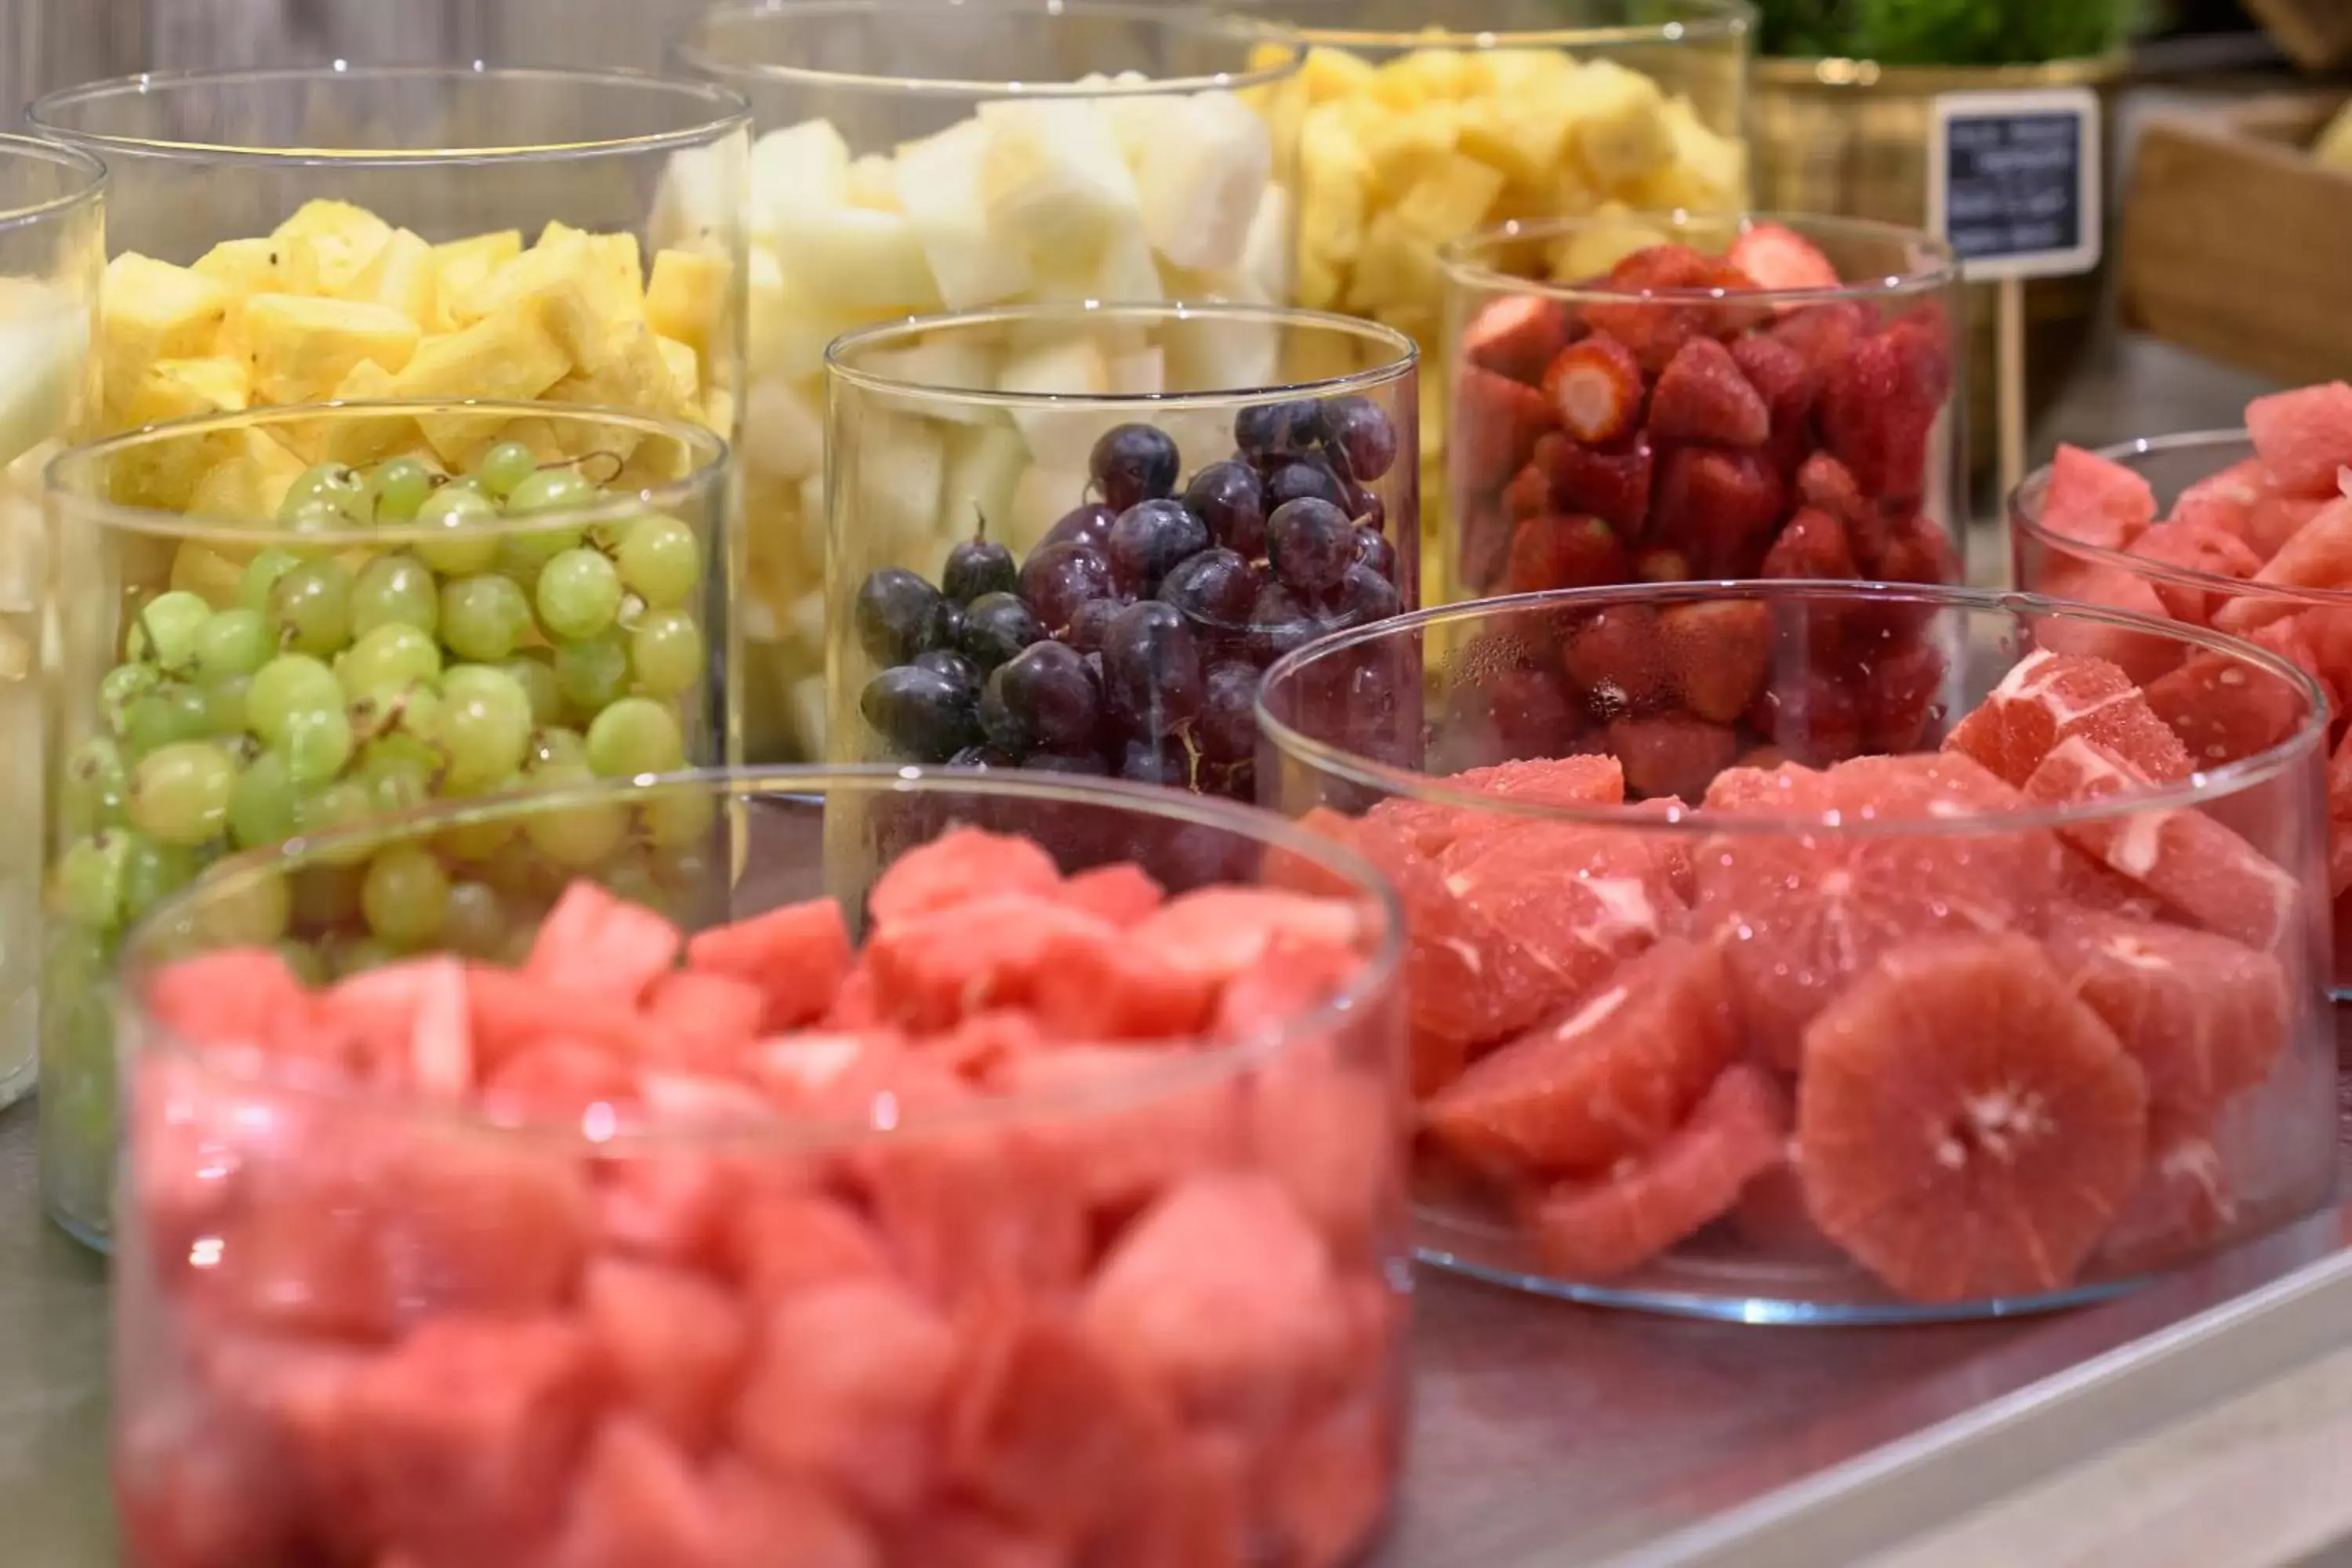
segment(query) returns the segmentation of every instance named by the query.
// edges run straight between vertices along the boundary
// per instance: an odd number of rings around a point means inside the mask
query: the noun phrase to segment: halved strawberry
[[[1476,492],[1500,488],[1527,462],[1537,438],[1555,423],[1551,406],[1534,387],[1467,363],[1459,370],[1451,433],[1451,455],[1459,480]]]
[[[1946,529],[1935,520],[1916,511],[1901,512],[1888,521],[1885,542],[1870,567],[1874,577],[1884,581],[1921,584],[1944,584],[1959,582],[1963,567]]]
[[[1678,583],[1691,580],[1694,575],[1693,564],[1686,552],[1679,549],[1662,545],[1649,547],[1635,552],[1630,564],[1633,581],[1656,584]]]
[[[1608,274],[1604,286],[1625,298],[1588,304],[1582,310],[1587,324],[1625,343],[1646,371],[1660,371],[1686,342],[1711,332],[1717,307],[1707,292],[1715,288],[1718,263],[1685,245],[1664,244],[1643,248],[1622,258]]]
[[[1565,307],[1557,300],[1533,294],[1503,296],[1487,302],[1472,319],[1462,333],[1461,353],[1467,363],[1524,383],[1535,384],[1568,340],[1570,331]]]
[[[1863,744],[1870,751],[1896,754],[1914,752],[1927,740],[1929,723],[1943,716],[1938,702],[1948,667],[1943,654],[1931,642],[1905,638],[1890,651],[1866,657],[1857,673]]]
[[[1818,247],[1784,225],[1761,221],[1747,228],[1730,247],[1726,258],[1756,280],[1758,287],[1771,290],[1837,288],[1842,281],[1835,268]]]
[[[1769,330],[1769,336],[1798,353],[1817,374],[1825,375],[1843,362],[1853,342],[1875,329],[1875,315],[1859,300],[1829,300],[1787,312]]]
[[[1801,508],[1786,524],[1763,560],[1759,575],[1769,579],[1852,580],[1859,575],[1845,531],[1835,517],[1810,504]]]
[[[1546,445],[1564,439],[1557,433],[1548,433],[1539,438],[1528,461],[1501,490],[1500,504],[1503,515],[1514,523],[1552,510],[1553,488]]]
[[[1857,697],[1835,673],[1817,668],[1799,672],[1766,689],[1748,716],[1749,726],[1766,734],[1790,759],[1810,767],[1820,767],[1852,757],[1861,750],[1863,721]]]
[[[1760,600],[1719,599],[1670,605],[1660,611],[1656,626],[1682,706],[1700,719],[1726,725],[1735,721],[1748,709],[1767,676],[1773,653],[1774,629],[1770,605]]]
[[[1847,466],[1864,494],[1884,500],[1918,500],[1924,488],[1927,443],[1939,403],[1922,376],[1927,369],[1914,334],[1889,331],[1859,338],[1851,345],[1843,363],[1829,372],[1821,400],[1821,426],[1827,449]]]
[[[1564,638],[1561,653],[1562,670],[1580,692],[1596,717],[1610,721],[1654,702],[1667,689],[1670,675],[1655,609],[1644,605],[1626,605],[1593,613]]]
[[[1654,462],[1647,434],[1636,433],[1631,441],[1616,450],[1563,440],[1554,451],[1551,470],[1552,497],[1559,509],[1601,517],[1629,540],[1640,536],[1649,515]]]
[[[1503,582],[1504,593],[1520,593],[1559,588],[1592,586],[1624,581],[1628,563],[1623,547],[1609,526],[1599,518],[1548,515],[1530,518],[1519,523],[1515,531]]]
[[[1685,713],[1623,718],[1609,725],[1609,742],[1623,768],[1627,795],[1635,798],[1677,797],[1693,800],[1702,796],[1712,779],[1733,761],[1739,748],[1736,734],[1727,725],[1709,722]]]
[[[1618,440],[1635,426],[1641,416],[1644,385],[1640,365],[1630,348],[1606,333],[1597,332],[1561,350],[1543,374],[1541,389],[1558,413],[1567,434],[1583,442],[1605,444]]]
[[[1750,335],[1733,340],[1728,352],[1741,374],[1762,398],[1769,413],[1769,433],[1766,446],[1774,468],[1783,474],[1794,473],[1812,451],[1811,413],[1822,379],[1795,350],[1766,335]]]
[[[1654,439],[1703,441],[1728,447],[1760,447],[1771,433],[1770,412],[1763,397],[1740,371],[1729,350],[1711,338],[1696,338],[1684,344],[1658,378],[1652,393],[1646,426]]]
[[[1701,576],[1748,577],[1757,570],[1784,510],[1786,489],[1778,474],[1759,454],[1687,446],[1668,453],[1657,479],[1654,529],[1662,542],[1682,549]]]
[[[1795,489],[1801,504],[1825,512],[1841,526],[1851,528],[1868,508],[1852,472],[1835,458],[1824,452],[1815,452],[1801,464],[1795,476]]]

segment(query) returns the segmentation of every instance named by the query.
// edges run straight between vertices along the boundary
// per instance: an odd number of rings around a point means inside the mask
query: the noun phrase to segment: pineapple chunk
[[[656,334],[656,346],[669,374],[675,395],[670,405],[688,409],[698,400],[700,391],[700,357],[692,345],[669,337]]]
[[[1311,105],[1318,105],[1332,101],[1350,100],[1371,91],[1377,79],[1377,68],[1360,57],[1338,49],[1318,47],[1308,50],[1299,74]],[[1269,64],[1278,64],[1282,51],[1277,47]]]
[[[346,416],[326,422],[320,459],[356,467],[375,463],[415,448],[421,434],[415,417],[406,415]],[[378,402],[399,397],[397,377],[372,360],[362,360],[333,391],[336,402]]]
[[[1581,65],[1570,87],[1576,107],[1574,133],[1577,149],[1586,169],[1602,184],[1614,186],[1636,180],[1665,163],[1675,153],[1674,138],[1665,115],[1664,95],[1654,80],[1609,59],[1595,59]]]
[[[1370,167],[1370,200],[1375,206],[1391,206],[1421,180],[1444,168],[1456,149],[1461,107],[1450,102],[1430,103],[1410,112],[1385,117],[1360,131],[1362,149]]]
[[[1456,141],[1460,151],[1498,171],[1513,182],[1539,185],[1562,160],[1574,122],[1575,104],[1563,89],[1554,89],[1548,90],[1526,90],[1484,98],[1463,105]]]
[[[1424,238],[1407,228],[1395,210],[1381,212],[1368,226],[1346,299],[1347,309],[1359,313],[1371,313],[1385,306],[1409,304],[1437,298],[1443,282],[1433,249]]]
[[[398,396],[415,398],[481,398],[528,400],[539,397],[571,370],[572,361],[550,333],[542,319],[532,313],[509,311],[482,319],[461,331],[425,338],[394,380]],[[452,469],[467,468],[496,439],[500,416],[454,413],[427,415],[419,421],[436,453]]]
[[[521,254],[451,304],[452,318],[462,326],[471,326],[495,316],[509,314],[533,317],[579,371],[592,374],[601,369],[615,323],[632,321],[641,312],[641,300],[626,299],[608,257],[591,245],[584,235],[558,236]]]
[[[226,240],[215,245],[192,265],[194,271],[226,287],[234,296],[289,291],[289,276],[283,246],[272,237]]]
[[[250,426],[220,437],[215,445],[224,449],[205,454],[212,459],[187,496],[184,510],[207,517],[257,522],[275,518],[286,493],[307,466],[303,460],[259,427]]]
[[[1637,251],[1665,241],[1667,235],[1638,221],[1622,203],[1603,203],[1597,210],[1596,216],[1609,221],[1582,226],[1555,245],[1552,259],[1554,275],[1568,278],[1590,278],[1606,273],[1619,261]]]
[[[234,607],[238,602],[238,592],[249,559],[243,551],[231,553],[192,540],[180,542],[173,554],[169,584],[173,591],[194,593],[216,611]]]
[[[539,247],[568,240],[580,240],[598,258],[612,283],[611,298],[630,304],[641,303],[646,289],[641,253],[635,235],[625,232],[594,232],[579,229],[554,219],[544,227],[538,242]]]
[[[1419,237],[1433,247],[1478,228],[1506,184],[1504,176],[1480,161],[1456,153],[1413,185],[1390,214],[1405,231]]]
[[[406,366],[420,342],[416,321],[390,305],[277,294],[255,296],[245,304],[242,328],[257,392],[265,402],[280,405],[317,400],[329,393],[364,359],[396,373]]]
[[[645,298],[645,318],[657,334],[691,348],[698,356],[709,353],[711,332],[725,315],[732,268],[725,258],[694,251],[667,248],[656,254]]]
[[[378,304],[398,310],[422,331],[429,330],[437,322],[437,268],[433,247],[415,233],[404,228],[394,231],[353,281],[346,298]]]
[[[349,204],[330,200],[309,201],[273,232],[272,239],[284,248],[288,292],[342,297],[391,236],[391,227],[373,214]]]
[[[148,365],[157,360],[202,357],[212,353],[232,300],[230,290],[215,279],[132,252],[124,252],[109,262],[101,288],[101,365],[106,388],[137,388]]]
[[[437,294],[446,310],[448,303],[468,296],[495,272],[522,253],[520,232],[511,229],[484,234],[436,246],[433,250],[437,276]]]
[[[598,358],[599,369],[592,374],[576,372],[559,380],[545,394],[550,400],[602,407],[622,408],[657,415],[676,412],[681,404],[671,367],[662,354],[657,336],[643,321],[631,321],[616,327]],[[641,436],[632,427],[614,426],[608,433],[600,427],[588,449],[613,449],[625,459]]]
[[[159,360],[153,363],[122,405],[122,423],[129,426],[145,426],[175,419],[242,410],[249,406],[250,388],[244,362],[234,358],[215,356],[200,358]]]
[[[1680,207],[1698,210],[1736,208],[1745,205],[1747,185],[1746,151],[1742,142],[1718,135],[1700,122],[1687,100],[1678,99],[1666,104],[1664,113],[1675,151],[1668,162],[1624,189],[1627,202],[1637,207],[1660,210]]]

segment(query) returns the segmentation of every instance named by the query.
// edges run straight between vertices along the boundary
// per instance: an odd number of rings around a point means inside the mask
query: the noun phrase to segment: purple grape
[[[1107,430],[1096,442],[1089,456],[1089,474],[1107,505],[1120,512],[1146,500],[1171,496],[1179,475],[1180,455],[1174,443],[1163,431],[1148,425],[1129,423]]]
[[[901,755],[917,762],[943,763],[980,739],[972,694],[935,671],[906,665],[884,670],[866,685],[860,696],[860,711],[871,726]]]
[[[1322,405],[1311,400],[1251,405],[1236,415],[1233,431],[1236,447],[1249,458],[1259,459],[1309,451],[1327,435]]]
[[[1302,595],[1317,598],[1336,587],[1356,554],[1355,530],[1345,512],[1334,506],[1314,499],[1300,499],[1282,504],[1268,520],[1269,547],[1274,572],[1282,583]]]
[[[1083,604],[1113,593],[1111,567],[1099,549],[1084,543],[1047,543],[1031,553],[1019,572],[1019,594],[1045,627],[1056,634],[1067,627]]]
[[[1077,606],[1069,620],[1064,637],[1068,645],[1089,657],[1098,654],[1106,630],[1112,620],[1134,601],[1120,597],[1107,596],[1088,600]]]
[[[1206,792],[1245,804],[1255,803],[1255,757],[1247,757],[1234,762],[1204,764],[1198,776],[1197,786]]]
[[[1111,719],[1131,737],[1168,736],[1196,713],[1201,694],[1201,663],[1197,645],[1179,610],[1157,601],[1143,601],[1122,611],[1107,630],[1103,647],[1104,681]]]
[[[1398,614],[1402,605],[1395,586],[1385,577],[1365,564],[1349,564],[1321,619],[1326,626],[1337,629],[1368,625]]]
[[[1346,396],[1332,401],[1324,407],[1325,422],[1332,440],[1345,458],[1352,477],[1361,484],[1379,479],[1393,465],[1398,453],[1398,437],[1393,423],[1377,405],[1361,396]]]
[[[930,648],[920,654],[912,661],[915,667],[929,670],[947,679],[977,696],[984,677],[977,665],[961,654],[950,648]]]
[[[1097,547],[1101,545],[1118,514],[1116,510],[1099,502],[1086,502],[1066,514],[1053,525],[1040,542],[1041,547],[1062,543],[1077,543]]]
[[[1046,633],[1028,605],[1013,594],[998,592],[983,595],[966,608],[958,649],[983,671],[992,671],[1018,654],[1024,648],[1043,639]]]
[[[937,600],[925,620],[919,645],[924,651],[952,650],[961,645],[966,606],[943,596]]]
[[[1030,770],[1085,776],[1107,776],[1110,772],[1108,762],[1098,753],[1088,752],[1064,753],[1043,752],[1029,756],[1020,765]]]
[[[1113,525],[1104,548],[1114,578],[1124,590],[1144,595],[1156,593],[1167,574],[1181,562],[1208,547],[1211,542],[1207,526],[1181,502],[1171,499],[1146,500],[1122,512]]]
[[[1218,547],[1205,550],[1179,563],[1163,582],[1158,597],[1180,609],[1191,619],[1212,627],[1245,627],[1261,585],[1258,574],[1246,560],[1231,549]]]
[[[959,604],[967,604],[987,593],[1013,591],[1019,576],[1013,554],[1003,545],[983,539],[961,541],[949,552],[942,574],[941,587],[947,597]]]
[[[981,744],[965,747],[947,761],[950,766],[985,769],[1013,766],[1013,759],[991,746]]]
[[[1128,742],[1122,752],[1117,775],[1123,780],[1183,789],[1190,782],[1191,761],[1181,746],[1171,742],[1139,739]]]
[[[1305,645],[1321,631],[1311,611],[1297,595],[1277,582],[1263,587],[1252,612],[1249,653],[1260,664],[1266,665]]]
[[[1272,512],[1293,500],[1310,499],[1321,500],[1346,514],[1349,497],[1339,479],[1319,460],[1303,459],[1284,463],[1269,471],[1265,489],[1265,504],[1268,511],[1268,528],[1272,527]]]
[[[1183,493],[1184,504],[1205,523],[1213,539],[1250,560],[1261,559],[1265,552],[1264,486],[1258,473],[1244,462],[1230,460],[1210,464],[1196,473]]]
[[[1352,519],[1360,525],[1378,532],[1384,531],[1386,520],[1385,504],[1379,494],[1371,490],[1357,488],[1349,509]]]
[[[1360,523],[1356,530],[1354,563],[1370,567],[1384,578],[1393,582],[1397,572],[1397,556],[1394,547],[1383,534]]]
[[[1222,662],[1210,668],[1203,678],[1201,714],[1195,731],[1205,757],[1228,763],[1254,754],[1256,740],[1254,708],[1262,672],[1248,662]]]
[[[903,665],[923,649],[927,630],[943,599],[938,590],[916,573],[898,568],[884,568],[871,573],[860,586],[854,605],[854,619],[862,647],[879,665]]]
[[[1032,750],[1075,752],[1087,745],[1095,736],[1101,710],[1101,694],[1081,654],[1060,643],[1049,640],[1033,644],[992,674],[979,709],[980,721],[991,742],[1015,755]]]

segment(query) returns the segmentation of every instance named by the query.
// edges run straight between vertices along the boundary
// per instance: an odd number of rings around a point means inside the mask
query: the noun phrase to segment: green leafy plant
[[[1759,0],[1762,52],[1769,55],[1850,57],[1911,66],[1979,66],[2028,63],[2100,54],[2127,42],[2146,18],[2146,0]]]

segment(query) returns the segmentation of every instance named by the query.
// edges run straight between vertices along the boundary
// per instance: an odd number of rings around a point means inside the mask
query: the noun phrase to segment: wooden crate
[[[2352,175],[2324,168],[2305,151],[2344,100],[2338,92],[2265,96],[2217,110],[2154,118],[2142,132],[2123,213],[2116,266],[2123,312],[2128,324],[2230,364],[2288,381],[2352,378]]]

